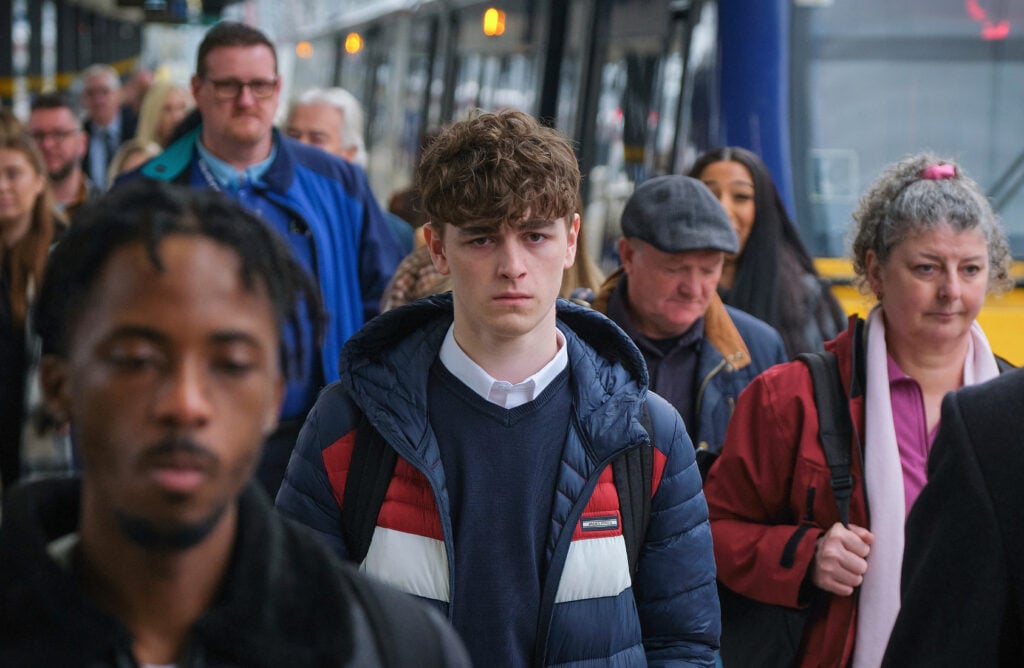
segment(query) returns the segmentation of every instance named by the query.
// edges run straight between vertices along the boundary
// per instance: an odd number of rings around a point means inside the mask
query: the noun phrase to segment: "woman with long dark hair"
[[[718,289],[724,302],[751,314],[775,327],[781,333],[788,355],[821,350],[825,341],[831,340],[844,328],[846,319],[842,309],[829,290],[822,282],[782,203],[768,169],[757,155],[743,148],[725,146],[698,157],[689,175],[704,182],[722,203],[737,231],[740,241],[740,250],[736,255],[727,257]]]

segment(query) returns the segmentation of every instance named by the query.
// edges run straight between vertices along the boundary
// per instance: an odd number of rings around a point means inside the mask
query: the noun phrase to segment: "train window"
[[[1006,227],[1015,256],[1024,257],[1024,145],[1019,128],[1024,127],[1024,53],[1018,32],[1024,24],[1024,7],[1017,3],[951,0],[859,0],[855,2],[796,2],[792,14],[791,105],[794,187],[797,215],[806,242],[814,255],[845,255],[845,237],[857,199],[884,166],[904,155],[926,149],[957,159],[990,196]]]

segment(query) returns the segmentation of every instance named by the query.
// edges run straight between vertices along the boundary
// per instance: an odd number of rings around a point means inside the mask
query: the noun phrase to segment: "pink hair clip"
[[[923,169],[919,176],[923,179],[932,180],[941,180],[954,178],[956,174],[954,165],[948,164],[932,164]]]

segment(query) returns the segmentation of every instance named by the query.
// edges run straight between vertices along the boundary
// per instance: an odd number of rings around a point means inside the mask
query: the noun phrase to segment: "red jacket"
[[[809,571],[815,552],[816,540],[840,518],[830,484],[830,473],[818,435],[819,426],[810,372],[804,363],[796,361],[770,368],[755,379],[740,396],[724,442],[722,454],[711,469],[704,487],[709,509],[719,581],[734,591],[762,602],[793,607],[811,606],[801,648],[801,666],[845,666],[851,659],[855,638],[856,594],[844,598],[817,590],[810,582]],[[841,378],[848,391],[857,444],[863,442],[864,403],[862,370],[850,392],[852,370],[860,365],[853,358],[863,359],[856,318],[851,318],[849,328],[825,346],[838,357]],[[850,523],[869,528],[863,482],[862,451],[856,443],[850,446],[857,449],[851,461],[854,486],[850,509]]]

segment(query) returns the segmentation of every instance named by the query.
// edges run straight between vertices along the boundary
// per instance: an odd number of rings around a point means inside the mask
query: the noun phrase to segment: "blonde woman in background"
[[[162,147],[166,147],[175,128],[185,117],[194,105],[191,94],[186,87],[163,81],[152,85],[143,99],[135,138],[144,143],[153,142]]]
[[[160,144],[152,141],[144,141],[137,137],[127,141],[120,146],[113,157],[108,167],[107,182],[112,187],[120,174],[134,170],[162,152],[163,148]]]

